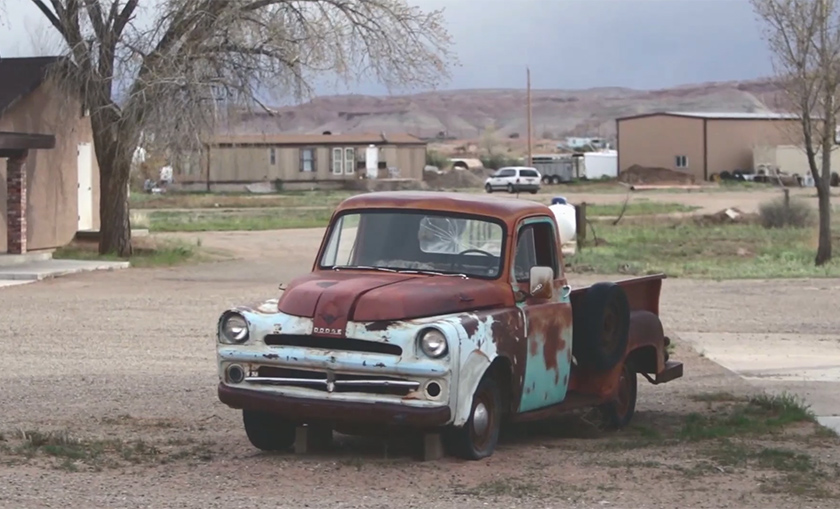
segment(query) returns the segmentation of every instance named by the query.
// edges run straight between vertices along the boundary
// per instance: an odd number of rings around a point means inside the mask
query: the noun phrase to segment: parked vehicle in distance
[[[568,183],[574,180],[575,175],[576,161],[580,158],[576,158],[569,154],[547,154],[532,156],[531,163],[541,176],[541,184],[546,185]]]
[[[446,452],[472,461],[493,455],[503,422],[541,419],[559,411],[596,406],[610,428],[624,428],[635,414],[638,374],[657,385],[683,376],[683,364],[669,359],[667,338],[658,314],[662,274],[572,289],[566,277],[556,215],[548,206],[531,201],[458,193],[404,191],[364,193],[344,200],[333,214],[310,273],[290,282],[281,297],[256,306],[237,306],[222,313],[217,326],[218,397],[225,405],[242,410],[245,431],[253,446],[267,451],[291,448],[300,425],[325,432],[316,434],[330,441],[333,431],[349,434],[378,433],[387,428],[411,428],[425,433],[442,431]]]
[[[535,194],[541,189],[541,175],[538,170],[532,167],[527,167],[511,166],[501,168],[495,173],[486,179],[485,184],[485,189],[487,193],[491,193],[496,190],[505,190],[509,193],[515,193],[523,191],[527,191]]]

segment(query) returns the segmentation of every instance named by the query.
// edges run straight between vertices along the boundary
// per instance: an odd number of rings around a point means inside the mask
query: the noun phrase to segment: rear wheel
[[[513,185],[509,183],[507,186],[507,192],[509,193],[513,193],[515,192],[514,187]]]
[[[249,410],[243,410],[243,419],[245,430],[249,440],[254,447],[264,451],[276,451],[287,450],[294,444],[296,428],[295,424],[275,414]]]
[[[603,423],[606,428],[615,430],[626,427],[630,422],[634,416],[637,397],[637,389],[638,385],[637,374],[628,367],[625,363],[619,376],[617,395],[614,401],[610,402],[599,407]]]
[[[463,427],[450,429],[447,438],[447,446],[455,456],[469,460],[478,460],[492,455],[498,442],[501,420],[501,395],[497,382],[489,371],[480,382],[474,394],[469,419]]]

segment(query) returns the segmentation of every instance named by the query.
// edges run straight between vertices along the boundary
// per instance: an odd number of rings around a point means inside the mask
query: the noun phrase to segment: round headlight
[[[241,343],[246,341],[249,336],[248,324],[245,318],[241,315],[237,313],[229,313],[223,319],[220,328],[220,333],[225,340],[231,343]]]
[[[441,357],[447,353],[448,346],[445,336],[439,331],[435,329],[428,329],[420,333],[420,347],[424,354],[432,358],[437,358]]]

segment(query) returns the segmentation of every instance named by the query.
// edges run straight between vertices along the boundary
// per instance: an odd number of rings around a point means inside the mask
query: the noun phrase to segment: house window
[[[688,168],[688,160],[687,156],[683,155],[680,155],[676,156],[676,167],[679,168]]]
[[[344,170],[346,174],[354,174],[356,165],[355,148],[349,147],[344,149],[345,159],[344,157],[345,170]]]
[[[346,147],[344,148],[332,148],[332,173],[336,175],[347,174],[354,174],[356,167],[355,147]]]
[[[338,175],[342,174],[343,168],[343,148],[332,148],[332,170],[333,174]]]
[[[275,148],[271,148],[270,147],[269,152],[270,165],[276,165],[276,153]]]
[[[314,172],[316,167],[316,154],[314,148],[301,148],[300,151],[300,172]]]

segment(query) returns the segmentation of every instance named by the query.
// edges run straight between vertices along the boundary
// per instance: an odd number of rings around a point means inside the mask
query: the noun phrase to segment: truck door
[[[540,300],[529,296],[516,299],[524,317],[527,346],[526,365],[518,412],[524,412],[559,403],[565,399],[571,367],[572,327],[572,312],[567,281],[559,262],[559,245],[554,223],[547,217],[525,219],[518,227],[511,283],[517,295],[528,296],[531,267],[538,266],[551,267],[554,272],[552,297]]]

